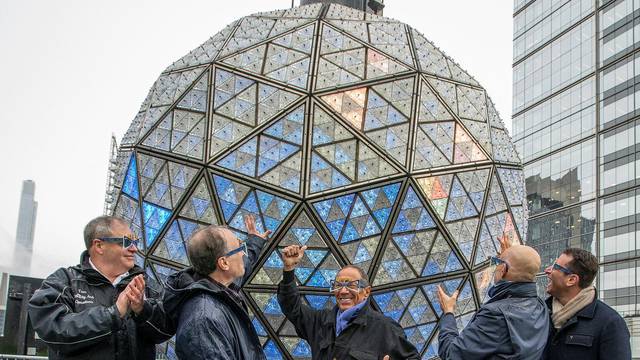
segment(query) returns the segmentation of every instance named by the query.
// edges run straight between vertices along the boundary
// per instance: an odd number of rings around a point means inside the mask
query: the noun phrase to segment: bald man
[[[455,359],[491,359],[495,358],[533,360],[541,359],[548,335],[549,319],[547,308],[542,300],[537,297],[535,278],[541,264],[540,256],[533,248],[522,245],[508,246],[503,240],[502,245],[503,252],[498,256],[491,258],[491,263],[496,266],[493,279],[495,283],[488,291],[489,297],[463,331],[459,335],[454,315],[458,290],[449,296],[438,286],[438,299],[443,312],[439,325],[439,355],[442,360]]]

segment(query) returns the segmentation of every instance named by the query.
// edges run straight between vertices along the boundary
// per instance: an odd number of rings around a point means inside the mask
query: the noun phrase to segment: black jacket
[[[294,271],[283,273],[283,279],[278,286],[278,300],[282,310],[287,318],[295,327],[298,336],[307,341],[311,347],[313,360],[336,359],[352,359],[365,360],[382,359],[385,355],[389,355],[391,359],[420,359],[415,347],[407,340],[403,329],[398,323],[371,308],[368,302],[360,311],[357,317],[336,337],[336,325],[337,305],[333,309],[315,310],[302,303],[295,280]]]
[[[118,296],[135,276],[145,273],[136,265],[129,271],[129,275],[114,287],[105,277],[91,267],[88,254],[85,250],[81,256],[81,264],[70,268],[60,268],[48,277],[30,299],[28,309],[31,322],[38,335],[49,346],[49,359],[155,359],[155,344],[168,340],[171,336],[166,327],[166,319],[161,301],[163,288],[156,282],[145,275],[146,288],[145,292],[146,298],[142,314],[138,316],[128,315],[121,319],[114,304]]]
[[[482,306],[462,332],[458,334],[455,318],[451,313],[443,314],[439,325],[440,331],[438,340],[439,344],[439,355],[442,360],[457,359],[509,359],[538,360],[543,354],[547,337],[546,329],[548,329],[549,317],[543,301],[537,297],[536,284],[532,282],[505,282],[498,283],[495,287],[495,294]]]
[[[631,359],[630,334],[624,319],[614,310],[602,301],[595,299],[592,303],[588,305],[567,321],[560,329],[556,330],[552,322],[549,331],[549,336],[545,352],[545,359],[552,360],[578,359],[582,360],[597,359],[607,359],[624,360]],[[548,297],[546,303],[550,313],[552,308],[552,297]]]
[[[247,243],[249,254],[245,258],[245,276],[237,283],[231,285],[229,289],[205,276],[199,275],[191,267],[172,275],[167,279],[164,301],[165,308],[175,329],[176,337],[176,353],[178,358],[192,360],[205,359],[228,360],[259,360],[265,358],[258,336],[250,320],[244,300],[239,288],[248,278],[265,242],[262,238],[253,235],[248,237]]]

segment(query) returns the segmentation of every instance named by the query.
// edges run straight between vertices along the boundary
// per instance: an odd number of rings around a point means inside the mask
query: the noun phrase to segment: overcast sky
[[[35,236],[32,276],[44,277],[58,267],[76,264],[83,248],[82,229],[87,220],[102,214],[110,136],[113,131],[119,141],[139,108],[153,82],[166,67],[234,20],[251,13],[291,7],[291,0],[196,1],[132,0],[92,1],[80,0],[5,0],[0,2],[0,165],[0,269],[8,265],[16,228],[22,179],[33,179],[36,183],[36,199],[39,203]],[[507,127],[511,128],[512,1],[504,0],[386,0],[385,16],[397,19],[414,27],[454,59],[487,89]]]

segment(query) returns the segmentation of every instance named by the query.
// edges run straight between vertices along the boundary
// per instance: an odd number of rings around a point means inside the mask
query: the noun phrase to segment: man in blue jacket
[[[596,298],[596,290],[592,284],[598,270],[598,262],[595,256],[588,251],[576,248],[569,248],[562,253],[554,263],[545,270],[548,279],[547,292],[551,295],[546,302],[551,314],[551,321],[550,332],[545,352],[546,358],[551,360],[562,359],[578,359],[582,360],[595,359],[631,359],[630,336],[628,329],[624,320],[615,310]]]
[[[499,257],[493,257],[492,262],[497,265],[494,276],[495,285],[488,290],[489,297],[463,331],[459,335],[454,314],[458,291],[449,297],[440,286],[438,290],[438,297],[443,313],[439,325],[439,355],[442,360],[455,359],[493,359],[501,358],[531,360],[540,359],[544,351],[549,323],[548,312],[542,300],[537,297],[535,277],[541,263],[538,253],[531,247],[520,245],[514,245],[503,251]]]
[[[260,234],[256,230],[255,219],[248,215],[244,221],[249,234],[246,242],[242,244],[230,229],[220,226],[211,226],[201,229],[192,235],[187,248],[192,267],[172,275],[166,280],[165,309],[176,329],[176,353],[179,358],[192,360],[205,359],[228,360],[259,360],[265,358],[259,339],[248,315],[246,301],[239,289],[249,277],[268,236],[270,231]]]

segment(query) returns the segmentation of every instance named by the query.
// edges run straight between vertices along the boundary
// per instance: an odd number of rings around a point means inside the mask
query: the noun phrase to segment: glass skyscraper
[[[596,254],[601,264],[597,279],[598,297],[620,312],[626,319],[632,335],[633,357],[640,357],[640,340],[638,310],[640,305],[638,279],[640,268],[638,245],[640,232],[638,211],[640,202],[640,78],[640,0],[514,0],[513,84],[513,131],[515,144],[524,163],[529,213],[528,243],[540,251],[545,268],[567,247],[581,247]],[[542,275],[539,279],[543,295],[546,278]]]
[[[35,182],[32,180],[24,180],[22,186],[21,198],[19,210],[16,234],[16,240],[14,250],[12,273],[26,276],[30,276],[30,271],[33,243],[34,238],[38,204],[35,200]]]

